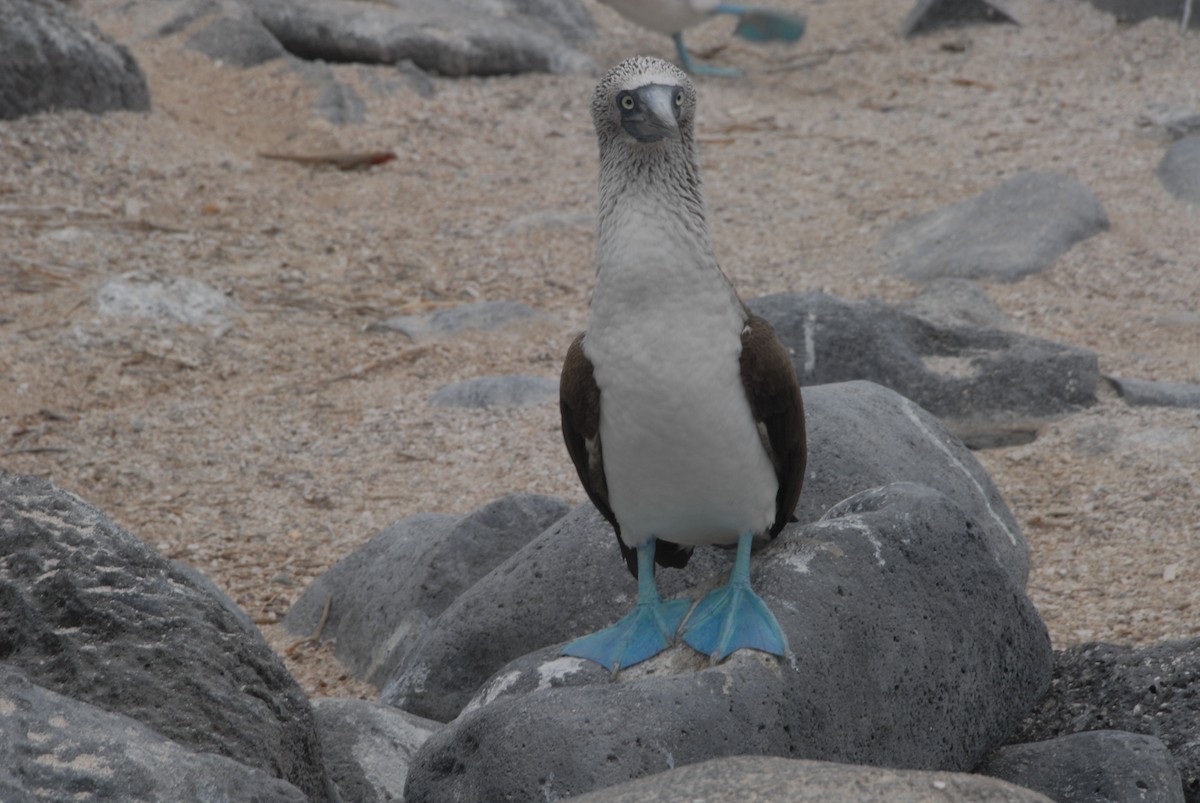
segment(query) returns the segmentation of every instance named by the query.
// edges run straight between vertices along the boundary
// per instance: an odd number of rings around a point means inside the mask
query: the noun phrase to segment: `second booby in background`
[[[681,65],[687,72],[695,74],[739,75],[740,70],[695,63],[683,42],[683,31],[717,15],[734,15],[738,20],[734,34],[749,41],[760,43],[775,41],[794,43],[803,36],[806,23],[803,16],[765,9],[748,7],[714,0],[600,0],[642,27],[673,37]]]

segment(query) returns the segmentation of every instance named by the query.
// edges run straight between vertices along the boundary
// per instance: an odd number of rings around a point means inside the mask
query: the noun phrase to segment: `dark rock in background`
[[[391,6],[344,0],[297,0],[247,0],[255,15],[288,52],[302,59],[333,62],[392,63],[409,60],[422,69],[448,76],[489,75],[534,72],[562,73],[590,69],[591,61],[573,46],[591,34],[591,19],[577,0],[502,0],[482,6],[463,0],[406,0]]]
[[[1174,382],[1138,380],[1125,378],[1106,377],[1127,404],[1134,406],[1162,406],[1200,409],[1200,385]]]
[[[218,16],[191,34],[187,40],[187,46],[217,61],[239,67],[249,67],[287,56],[287,52],[280,43],[247,8],[240,8],[225,16]]]
[[[1156,169],[1156,174],[1163,187],[1175,197],[1193,204],[1200,204],[1200,136],[1189,136],[1179,140],[1170,147]]]
[[[398,316],[370,324],[366,330],[376,332],[393,331],[401,333],[415,341],[451,335],[464,330],[492,330],[528,319],[544,317],[543,313],[528,305],[520,302],[496,300],[459,305],[425,314]]]
[[[1077,243],[1109,228],[1108,216],[1092,191],[1076,180],[1049,172],[1025,171],[1012,176],[997,187],[967,200],[902,221],[884,234],[876,248],[887,262],[886,271],[920,283],[950,277],[1012,282],[1044,270]]]
[[[1135,24],[1154,17],[1182,21],[1186,0],[1088,0],[1094,7],[1114,15],[1120,23]],[[1200,27],[1200,16],[1194,8],[1188,27]]]
[[[1180,778],[1171,754],[1159,739],[1149,736],[1107,730],[1078,733],[1040,742],[1007,746],[997,751],[976,771],[1043,793],[1059,803],[1138,803],[1143,800],[1158,803],[1183,803],[1184,799]]]
[[[1116,730],[1153,736],[1162,741],[1173,755],[1182,780],[1187,803],[1200,803],[1200,741],[1197,737],[1200,714],[1200,638],[1139,648],[1101,643],[1082,644],[1056,653],[1050,690],[1022,726],[1014,742],[1036,742],[1085,731]]]
[[[191,750],[225,756],[288,781],[314,801],[327,799],[328,785],[312,714],[305,695],[259,633],[230,611],[234,603],[214,597],[211,585],[200,585],[86,502],[40,479],[0,472],[0,661],[20,669],[48,690],[136,720]]]
[[[580,659],[558,657],[556,645],[526,656],[499,670],[464,714],[429,738],[413,759],[404,798],[412,803],[443,800],[490,801],[564,797],[712,758],[748,753],[910,768],[968,770],[1015,727],[1040,697],[1049,679],[1051,654],[1045,627],[1023,592],[997,563],[980,527],[946,496],[926,486],[902,482],[862,492],[830,510],[820,522],[790,528],[755,557],[752,580],[787,634],[791,654],[784,660],[746,649],[715,666],[682,644],[611,679],[608,669]],[[425,662],[426,684],[453,667],[456,658],[447,652],[441,662]],[[515,607],[510,594],[490,597],[507,612]],[[553,585],[557,579],[541,564],[542,584]],[[567,587],[550,593],[566,608]],[[579,588],[576,593],[591,596],[604,591]],[[591,628],[576,625],[575,637]],[[556,537],[574,538],[569,529]]]
[[[430,403],[436,406],[482,409],[522,407],[557,400],[559,393],[559,380],[545,377],[518,375],[502,375],[476,378],[443,386],[430,397]]]
[[[791,355],[802,387],[864,378],[893,389],[943,420],[947,427],[974,448],[1032,441],[1038,423],[1093,405],[1099,376],[1098,359],[1093,352],[1009,331],[940,324],[876,301],[847,301],[819,293],[769,295],[748,301],[750,309],[770,322]]]
[[[430,624],[457,596],[567,513],[568,505],[551,497],[525,494],[506,496],[463,517],[422,513],[391,525],[314,581],[289,610],[282,623],[291,634],[306,635],[315,631],[329,607],[321,637],[336,640],[336,655],[357,677],[380,686]]]
[[[144,111],[150,109],[150,97],[145,78],[129,51],[112,40],[90,22],[55,0],[0,0],[0,114],[0,119],[12,119],[33,113],[77,109],[98,113],[117,110]]]
[[[950,329],[968,327],[991,330],[1010,330],[1014,328],[1012,322],[979,284],[971,279],[944,278],[925,284],[915,298],[894,305],[898,311],[913,315],[939,327]]]
[[[999,22],[1021,24],[1015,12],[1007,0],[919,0],[907,16],[902,26],[901,32],[905,37],[920,33],[926,33],[946,27],[982,23],[995,23]]]

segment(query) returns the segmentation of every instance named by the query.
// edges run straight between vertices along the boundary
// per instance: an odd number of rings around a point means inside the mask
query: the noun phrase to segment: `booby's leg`
[[[597,632],[572,641],[563,648],[562,654],[592,660],[611,670],[615,674],[620,670],[644,661],[665,650],[673,643],[677,631],[692,603],[686,599],[663,602],[658,593],[654,573],[655,539],[651,538],[637,549],[638,569],[638,597],[635,609],[615,624]]]
[[[682,68],[687,72],[693,74],[701,74],[731,77],[737,77],[742,75],[742,71],[736,68],[729,68],[695,63],[692,59],[683,42],[682,32],[676,32],[672,36]]]
[[[738,16],[738,22],[734,34],[749,41],[760,43],[775,41],[794,43],[803,36],[807,23],[803,16],[731,4],[719,4],[714,13]]]
[[[683,633],[684,641],[699,652],[719,661],[738,649],[751,648],[781,656],[786,655],[787,641],[774,616],[761,598],[751,589],[749,571],[753,533],[746,533],[739,538],[737,555],[728,585],[713,591],[700,601],[689,618]]]

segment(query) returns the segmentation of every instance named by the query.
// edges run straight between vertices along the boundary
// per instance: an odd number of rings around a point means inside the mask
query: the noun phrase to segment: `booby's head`
[[[652,57],[633,57],[619,64],[608,72],[596,87],[592,100],[593,121],[601,143],[624,140],[629,144],[649,145],[667,140],[690,140],[691,125],[695,107],[695,90],[690,80],[684,72],[671,63]]]

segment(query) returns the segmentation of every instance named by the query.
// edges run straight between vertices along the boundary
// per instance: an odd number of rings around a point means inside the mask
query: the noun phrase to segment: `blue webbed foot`
[[[639,603],[634,610],[613,625],[569,643],[562,649],[562,654],[592,660],[615,673],[646,660],[664,651],[674,643],[675,634],[691,606],[690,600],[674,600],[669,602]]]
[[[732,4],[721,4],[716,8],[715,13],[736,15],[739,20],[733,34],[749,41],[760,43],[775,41],[793,43],[801,39],[806,30],[806,19],[802,16],[764,9],[750,8]]]
[[[726,77],[738,77],[742,75],[742,71],[736,68],[715,66],[695,63],[684,45],[682,38],[682,33],[675,33],[673,37],[681,67],[690,74],[719,76]]]
[[[691,601],[686,599],[663,602],[658,593],[654,576],[654,556],[656,541],[652,538],[637,548],[638,572],[638,601],[635,609],[616,623],[595,633],[575,639],[562,649],[562,654],[595,661],[616,674],[620,670],[644,661],[665,650],[674,643],[676,633],[691,606]]]
[[[751,589],[749,581],[749,557],[752,534],[746,534],[739,539],[738,553],[729,584],[710,593],[698,604],[688,620],[682,638],[692,648],[718,662],[739,649],[748,648],[784,656],[787,650],[787,641],[777,621],[763,600]]]

